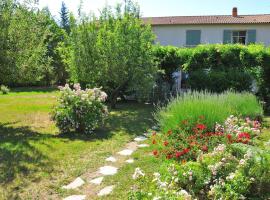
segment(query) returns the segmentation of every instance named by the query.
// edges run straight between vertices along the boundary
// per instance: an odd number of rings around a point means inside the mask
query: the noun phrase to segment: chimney
[[[232,11],[232,15],[233,17],[237,17],[238,15],[238,11],[237,7],[234,7]]]

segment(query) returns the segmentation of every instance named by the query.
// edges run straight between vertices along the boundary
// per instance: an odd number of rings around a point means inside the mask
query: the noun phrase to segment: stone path
[[[120,151],[115,155],[113,155],[105,159],[108,165],[103,166],[99,168],[96,172],[91,173],[82,175],[87,181],[84,180],[80,177],[76,178],[74,181],[69,184],[62,187],[63,189],[70,190],[70,189],[80,191],[81,195],[72,195],[63,199],[66,200],[84,200],[88,197],[94,196],[98,196],[100,197],[108,195],[112,193],[116,185],[112,185],[101,188],[102,183],[105,176],[112,176],[116,174],[123,165],[130,164],[134,163],[134,159],[130,156],[139,148],[144,148],[150,145],[141,143],[146,140],[148,135],[147,134],[140,136],[136,137],[133,142],[129,142],[124,149]]]

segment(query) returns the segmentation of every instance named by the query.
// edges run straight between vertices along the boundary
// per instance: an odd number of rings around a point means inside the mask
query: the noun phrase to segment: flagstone
[[[86,197],[86,195],[73,195],[68,197],[67,197],[62,200],[84,200]]]
[[[129,159],[124,162],[129,163],[131,163],[129,164],[134,163],[134,159]]]
[[[118,169],[118,168],[111,166],[102,166],[104,167],[100,167],[99,172],[100,173],[104,175],[113,175],[117,173]]]
[[[134,141],[139,142],[145,141],[147,138],[144,136],[139,136],[135,138]]]
[[[113,184],[112,186],[108,186],[99,191],[98,196],[105,196],[110,194],[113,190],[115,186]]]
[[[109,157],[105,160],[111,162],[116,162],[118,160],[112,156],[110,157]]]
[[[117,153],[124,156],[129,156],[135,151],[128,149],[124,149],[126,150],[123,150]]]
[[[149,145],[147,144],[139,144],[138,147],[141,148],[149,147]]]
[[[90,180],[90,183],[97,185],[100,185],[102,182],[104,178],[105,177],[100,177]]]
[[[67,185],[62,187],[64,189],[75,189],[81,186],[85,183],[84,180],[83,180],[79,177],[74,180],[74,181]]]

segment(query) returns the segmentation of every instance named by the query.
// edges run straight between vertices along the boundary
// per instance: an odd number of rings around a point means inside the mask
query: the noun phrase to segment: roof
[[[270,24],[270,14],[264,14],[262,15],[239,15],[236,17],[231,16],[233,15],[222,15],[202,16],[180,16],[160,17],[147,17],[141,19],[146,23],[150,23],[152,25],[191,25],[210,24],[208,25],[215,24]]]

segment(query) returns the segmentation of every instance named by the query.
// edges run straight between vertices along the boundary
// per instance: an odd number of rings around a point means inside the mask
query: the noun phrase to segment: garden
[[[83,13],[79,8],[78,17],[69,11],[63,2],[60,14],[60,23],[56,22],[48,9],[39,9],[36,1],[21,1],[5,0],[0,3],[0,199],[6,200],[21,199],[56,199],[73,200],[96,199],[164,200],[171,199],[270,199],[270,117],[270,48],[259,44],[242,45],[238,44],[228,44],[202,45],[192,48],[164,47],[154,43],[155,37],[150,26],[144,24],[140,17],[139,5],[130,0],[124,5],[119,4],[114,8],[107,6],[102,10],[99,16]],[[172,73],[181,70],[187,75],[186,91],[176,94],[172,87],[173,83]]]

